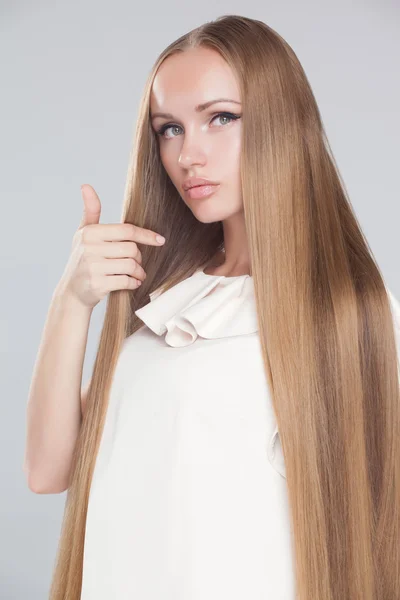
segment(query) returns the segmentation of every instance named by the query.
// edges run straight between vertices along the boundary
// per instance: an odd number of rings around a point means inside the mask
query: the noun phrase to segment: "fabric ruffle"
[[[150,294],[150,302],[134,312],[152,331],[161,336],[165,334],[165,342],[172,347],[181,347],[194,343],[198,336],[208,339],[227,337],[253,333],[258,331],[258,327],[253,286],[253,278],[249,275],[231,277],[208,275],[201,271],[197,271],[192,275],[171,288],[162,293],[159,289]]]
[[[255,303],[253,279],[250,275],[231,277],[205,274],[201,269],[163,293],[161,287],[150,294],[150,302],[134,312],[157,335],[164,336],[165,343],[172,347],[183,347],[194,343],[199,336],[206,339],[213,339],[254,333],[258,331],[257,313]],[[269,461],[275,470],[286,479],[285,465],[277,426],[266,449]]]
[[[286,480],[286,470],[283,452],[282,448],[279,433],[277,425],[267,448],[268,459],[277,472],[281,474]]]

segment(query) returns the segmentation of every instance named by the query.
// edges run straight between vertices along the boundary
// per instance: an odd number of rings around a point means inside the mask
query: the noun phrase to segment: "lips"
[[[214,193],[219,187],[219,184],[213,184],[211,185],[201,185],[193,186],[186,191],[186,194],[192,199],[196,199],[208,197]]]
[[[205,178],[197,177],[193,177],[189,178],[183,182],[183,189],[186,191],[191,188],[206,185],[218,185],[218,182],[212,181]]]

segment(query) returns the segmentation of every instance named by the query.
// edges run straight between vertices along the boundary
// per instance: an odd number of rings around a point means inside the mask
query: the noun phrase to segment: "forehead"
[[[193,48],[169,57],[162,63],[154,79],[150,99],[150,108],[152,112],[164,110],[194,109],[194,105],[216,98],[223,97],[230,98],[240,101],[240,90],[233,71],[219,53],[211,49],[205,48]]]

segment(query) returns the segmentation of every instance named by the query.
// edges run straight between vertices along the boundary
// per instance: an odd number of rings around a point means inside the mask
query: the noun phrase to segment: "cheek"
[[[224,145],[224,148],[217,151],[214,156],[215,156],[214,165],[216,168],[217,173],[219,173],[222,178],[235,184],[240,180],[240,167],[241,145],[240,139],[232,137],[231,143]]]
[[[213,155],[220,159],[221,163],[231,169],[234,168],[238,168],[241,150],[241,142],[240,127],[232,127],[232,129],[223,136],[219,136],[213,149]]]
[[[171,149],[167,150],[160,146],[160,156],[162,164],[166,172],[173,182],[175,181],[179,168],[178,162],[178,158],[174,156],[174,154]]]

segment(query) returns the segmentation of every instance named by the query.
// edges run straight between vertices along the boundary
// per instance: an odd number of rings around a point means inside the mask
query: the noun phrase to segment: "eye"
[[[157,135],[166,139],[170,139],[177,136],[174,135],[167,137],[165,136],[165,132],[169,129],[181,129],[180,125],[172,124],[167,123],[160,128],[156,131]],[[227,112],[221,112],[212,117],[211,122],[218,118],[228,119],[229,121],[224,124],[228,124],[233,121],[240,119],[240,115],[235,114]]]

